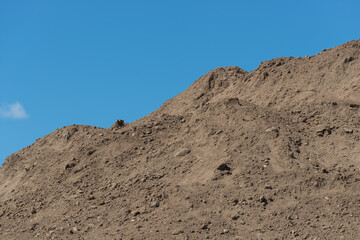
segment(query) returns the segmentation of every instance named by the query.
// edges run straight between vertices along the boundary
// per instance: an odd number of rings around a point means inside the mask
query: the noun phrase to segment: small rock
[[[176,153],[175,156],[176,157],[184,156],[190,153],[191,151],[192,150],[185,148],[187,149],[183,149]]]
[[[279,131],[276,127],[272,127],[265,130],[266,133],[274,132],[278,132]]]
[[[316,132],[318,136],[322,137],[326,135],[330,135],[332,132],[332,128],[328,126],[322,126],[318,127],[318,128]]]
[[[209,229],[208,223],[204,224],[201,226],[202,231],[203,230]]]
[[[359,104],[358,104],[353,103],[349,104],[350,108],[359,108],[360,106]]]
[[[353,129],[347,128],[346,129],[345,127],[344,132],[348,134],[352,134],[353,133]]]
[[[31,214],[36,214],[36,212],[37,212],[35,208],[33,208],[31,212]]]
[[[28,164],[27,163],[24,167],[26,171],[29,171],[31,169],[31,165]]]
[[[225,229],[221,232],[224,234],[229,233],[229,229]]]
[[[261,196],[260,199],[260,201],[264,206],[268,204],[268,203],[267,199],[263,196]]]
[[[175,229],[172,233],[172,235],[178,235],[184,232],[182,231],[184,230],[176,229]]]
[[[36,223],[35,223],[31,225],[30,230],[33,231],[35,230],[38,224]]]
[[[234,206],[238,204],[239,202],[239,200],[237,199],[232,199],[231,201],[233,205]]]
[[[94,200],[96,198],[92,195],[88,196],[87,200]]]
[[[354,60],[355,59],[351,56],[349,57],[344,59],[344,63],[348,63]]]
[[[266,128],[265,133],[271,134],[274,138],[275,136],[275,138],[279,136],[279,129],[275,127],[272,127],[267,129]]]
[[[120,128],[125,126],[124,120],[116,120],[112,126],[111,125],[110,130],[112,130]]]
[[[77,227],[73,227],[70,231],[71,234],[75,234],[77,231],[78,233],[78,231]]]
[[[229,171],[232,169],[225,163],[220,164],[217,168],[217,170],[224,171]]]
[[[159,207],[159,201],[156,200],[156,201],[151,202],[149,205],[152,209],[153,208]]]
[[[90,156],[97,151],[93,149],[90,150],[87,152],[87,155]]]
[[[65,169],[69,169],[75,167],[76,165],[76,163],[72,162],[68,164],[65,166]]]

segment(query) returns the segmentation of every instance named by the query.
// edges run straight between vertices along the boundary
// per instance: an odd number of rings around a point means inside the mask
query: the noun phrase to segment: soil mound
[[[283,57],[264,62],[255,70],[249,73],[237,67],[216,68],[200,78],[184,92],[169,100],[159,109],[130,125],[118,120],[108,129],[89,126],[73,125],[59,129],[7,158],[0,170],[0,239],[246,239],[360,239],[360,40],[356,40],[305,58]]]

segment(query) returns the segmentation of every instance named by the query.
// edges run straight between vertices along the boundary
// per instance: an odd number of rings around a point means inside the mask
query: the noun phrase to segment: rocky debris
[[[348,134],[352,134],[354,132],[353,129],[348,128],[344,128],[344,132]]]
[[[354,60],[355,59],[351,56],[346,58],[345,57],[344,62],[345,64],[350,62]]]
[[[70,169],[76,166],[78,162],[79,161],[75,158],[74,158],[70,161],[68,161],[70,162],[66,164],[65,169]]]
[[[326,126],[320,126],[316,132],[318,136],[323,137],[331,134],[333,129],[334,129],[334,127]]]
[[[70,127],[69,128],[65,133],[64,135],[63,133],[63,137],[65,140],[69,140],[71,136],[73,136],[78,130],[77,125],[74,125]]]

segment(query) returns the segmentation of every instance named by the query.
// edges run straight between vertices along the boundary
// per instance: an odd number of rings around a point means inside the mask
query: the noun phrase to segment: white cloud
[[[0,104],[0,117],[3,118],[22,119],[27,118],[28,116],[23,106],[18,102],[10,104]]]

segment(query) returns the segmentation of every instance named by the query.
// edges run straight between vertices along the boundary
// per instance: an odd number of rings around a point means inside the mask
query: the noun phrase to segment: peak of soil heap
[[[0,170],[0,239],[235,239],[360,239],[360,41],[356,40],[305,58],[283,57],[264,62],[255,70],[249,73],[237,67],[218,68],[204,75],[184,92],[166,102],[161,108],[141,119],[130,124],[117,122],[109,129],[88,126],[74,125],[59,129],[7,158]]]

